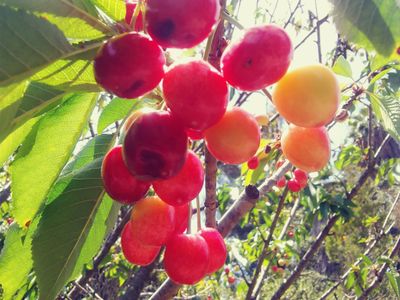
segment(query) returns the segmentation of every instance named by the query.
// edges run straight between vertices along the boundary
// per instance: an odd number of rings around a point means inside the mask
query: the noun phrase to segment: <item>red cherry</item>
[[[287,234],[289,238],[293,238],[294,236],[294,232],[290,230],[290,232],[289,230]]]
[[[160,246],[166,243],[175,229],[175,211],[173,207],[167,204],[157,197],[156,196],[143,198],[134,205],[131,216],[132,229],[131,230],[134,236],[142,243],[148,245]]]
[[[284,176],[278,180],[276,184],[276,185],[278,188],[282,188],[286,186],[286,182],[287,182],[286,178]]]
[[[153,183],[153,187],[156,194],[164,201],[173,206],[180,206],[194,199],[200,192],[202,188],[204,180],[204,172],[202,164],[200,160],[195,153],[189,150],[184,166],[177,175],[168,179],[155,181]]]
[[[137,5],[137,2],[126,2],[126,9],[125,22],[129,25],[131,24],[134,12]],[[143,29],[143,17],[142,12],[139,12],[138,16],[137,16],[135,25],[134,30],[137,31],[142,31]]]
[[[141,96],[155,88],[164,76],[165,57],[160,47],[153,41],[143,34],[135,32],[121,34],[114,37],[107,41],[99,50],[94,61],[94,73],[96,81],[100,85],[106,90],[122,98],[135,98]]]
[[[227,266],[224,270],[224,271],[227,276],[230,272],[229,266],[228,268]]]
[[[204,40],[211,32],[213,27],[218,20],[220,12],[220,6],[218,0],[148,0],[146,8],[145,26],[150,36],[160,45],[165,48],[190,48],[195,46]]]
[[[108,195],[115,200],[125,204],[132,204],[145,196],[150,187],[150,183],[140,181],[130,173],[125,164],[122,157],[122,146],[118,145],[109,151],[104,158],[101,171],[104,187]]]
[[[194,141],[195,140],[200,140],[204,138],[204,132],[194,130],[190,129],[187,129],[186,132],[189,138]]]
[[[225,243],[223,238],[220,233],[216,229],[212,228],[204,228],[199,231],[199,235],[203,237],[207,243],[209,248],[209,253],[210,257],[206,273],[211,274],[215,272],[221,268],[224,264],[227,256],[227,251]]]
[[[187,228],[189,215],[189,202],[185,204],[180,206],[176,206],[174,207],[175,211],[175,229],[174,233],[178,234],[183,233],[184,233]]]
[[[166,73],[162,84],[165,101],[173,116],[177,118],[185,127],[198,131],[202,131],[217,123],[222,117],[226,111],[228,99],[228,87],[225,81],[219,72],[207,62],[200,60],[191,60],[187,62],[173,65]]]
[[[228,276],[228,282],[229,284],[233,284],[236,280],[235,277],[231,276]]]
[[[301,189],[301,187],[299,183],[295,180],[290,180],[287,182],[287,186],[290,191],[295,192],[299,192]]]
[[[306,172],[302,170],[298,169],[297,169],[293,172],[295,180],[299,183],[300,187],[303,188],[307,185],[308,177]]]
[[[280,271],[278,269],[280,268],[276,265],[273,265],[271,268],[272,272],[276,273],[276,272]]]
[[[124,255],[127,260],[131,263],[137,265],[144,266],[148,265],[154,261],[158,254],[161,248],[160,246],[151,246],[143,244],[141,242],[132,232],[132,223],[128,222],[124,227],[121,236],[121,247]]]
[[[275,25],[264,25],[251,28],[245,31],[244,35],[237,41],[228,46],[224,52],[221,59],[221,69],[224,77],[232,86],[241,90],[250,91],[258,90],[266,87],[278,81],[286,72],[292,59],[293,53],[293,49],[290,38],[283,29]]]
[[[9,216],[6,220],[8,225],[11,225],[14,221],[14,219],[10,217]]]
[[[259,160],[257,156],[255,156],[251,158],[247,163],[248,168],[252,170],[257,169],[257,168],[259,164]]]
[[[132,123],[127,132],[124,140],[123,149],[123,154],[126,165],[131,173],[141,180],[147,181],[151,181],[159,179],[167,179],[178,174],[185,162],[187,153],[187,145],[188,141],[187,136],[183,128],[168,112],[163,111],[161,112],[157,111],[143,114]]]
[[[164,268],[170,279],[179,284],[194,284],[200,281],[206,274],[209,258],[209,248],[204,238],[197,234],[179,234],[171,237],[166,246],[164,257]]]

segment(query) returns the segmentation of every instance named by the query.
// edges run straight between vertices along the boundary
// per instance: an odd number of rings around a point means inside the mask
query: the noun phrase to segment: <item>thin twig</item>
[[[328,21],[329,15],[326,15],[325,17],[317,21],[316,25],[303,39],[303,40],[298,43],[294,48],[295,50],[299,48],[310,36],[312,36],[319,26],[320,26],[324,23]]]

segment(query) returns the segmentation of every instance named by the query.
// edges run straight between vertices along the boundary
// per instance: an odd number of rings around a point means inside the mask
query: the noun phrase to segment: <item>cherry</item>
[[[144,114],[147,113],[157,111],[151,108],[146,107],[134,111],[126,120],[123,125],[120,132],[121,132],[121,135],[122,139],[120,140],[124,140],[126,133],[130,127],[134,122],[137,119]]]
[[[186,159],[188,138],[183,128],[168,112],[162,111],[143,113],[129,128],[124,139],[123,150],[124,159],[130,172],[138,178],[145,181],[151,181],[159,179],[168,179],[177,174],[182,168]]]
[[[224,271],[227,276],[230,272],[230,268],[228,267],[227,266],[224,270]]]
[[[166,246],[164,257],[164,267],[166,272],[172,281],[179,284],[194,284],[200,281],[206,274],[209,258],[209,248],[204,238],[197,234],[179,234],[171,237]]]
[[[148,245],[160,246],[166,243],[175,229],[175,211],[173,207],[167,204],[157,197],[153,196],[154,197],[147,197],[135,203],[131,214],[132,234],[142,243]]]
[[[131,25],[134,12],[137,5],[137,2],[126,2],[126,8],[125,23],[128,23],[126,24]],[[142,31],[143,29],[143,17],[142,12],[139,12],[138,17],[137,15],[136,22],[134,28],[135,31]]]
[[[272,272],[277,273],[279,268],[277,265],[273,265],[271,268]]]
[[[208,37],[211,32],[213,27],[218,20],[220,12],[220,5],[218,0],[148,0],[146,8],[145,25],[148,33],[158,44],[165,48],[190,48],[195,46]]]
[[[198,131],[190,129],[187,129],[186,132],[189,138],[194,141],[196,140],[200,140],[204,138],[204,133],[202,131]]]
[[[189,203],[187,203],[185,204],[180,206],[176,206],[174,207],[175,211],[175,228],[174,233],[180,234],[178,233],[184,233],[187,228],[189,215]]]
[[[205,131],[205,139],[208,150],[219,160],[228,164],[240,164],[245,162],[255,155],[258,149],[260,141],[260,131],[257,122],[254,117],[239,107],[234,107],[234,108],[226,112],[222,119],[216,124]]]
[[[291,230],[289,230],[287,234],[289,238],[293,238],[294,236],[294,232]]]
[[[227,251],[225,243],[223,238],[220,233],[216,229],[212,228],[204,228],[197,233],[204,238],[208,245],[209,251],[209,261],[206,272],[207,274],[211,274],[219,270],[224,264],[227,257]]]
[[[125,164],[122,157],[122,146],[118,145],[109,151],[104,158],[101,171],[104,187],[107,193],[111,198],[124,204],[132,204],[145,196],[150,187],[150,183],[140,181],[130,173]]]
[[[283,134],[281,140],[283,154],[294,166],[307,172],[312,172],[321,170],[328,162],[330,157],[330,143],[327,131],[325,127],[311,128],[302,128],[291,124]]]
[[[173,65],[166,73],[162,83],[163,91],[166,103],[172,114],[175,117],[187,128],[198,131],[203,131],[218,122],[222,117],[226,111],[228,99],[228,87],[224,79],[218,71],[208,63],[202,60],[191,60],[187,62]]]
[[[121,245],[122,251],[126,259],[131,263],[136,265],[145,266],[150,264],[154,261],[158,254],[161,248],[160,246],[151,246],[143,244],[141,242],[132,232],[132,223],[128,222],[124,227],[121,236]]]
[[[221,59],[221,69],[224,77],[230,85],[238,89],[248,91],[255,91],[266,87],[278,81],[286,72],[292,59],[293,53],[293,49],[291,41],[286,32],[281,28],[275,25],[263,25],[250,28],[244,32],[243,36],[237,41],[229,45],[224,52]]]
[[[155,192],[162,200],[171,205],[178,206],[185,204],[194,199],[200,192],[202,188],[204,180],[204,170],[200,160],[193,151],[189,151],[183,167],[177,175],[168,179],[155,181],[153,183],[153,187]]]
[[[303,188],[307,185],[308,177],[307,173],[302,170],[298,169],[295,169],[293,173],[295,180],[297,181],[301,188]]]
[[[153,41],[143,34],[135,32],[121,34],[114,37],[109,40],[101,47],[94,60],[94,73],[96,81],[100,85],[106,90],[122,98],[135,98],[141,96],[155,88],[164,76],[164,71],[165,57],[160,47]]]
[[[255,156],[251,158],[247,163],[248,168],[252,170],[257,169],[257,168],[259,164],[259,160],[257,156]]]
[[[236,280],[237,279],[233,276],[228,276],[228,282],[229,284],[233,284]]]
[[[298,192],[302,189],[299,183],[295,180],[289,180],[287,183],[288,189],[293,192]]]
[[[282,188],[286,186],[286,182],[287,182],[286,178],[283,176],[277,181],[276,185],[278,188]]]
[[[279,259],[277,263],[280,267],[284,267],[287,266],[287,261],[286,260],[281,258],[282,259]]]
[[[277,84],[273,93],[273,101],[277,110],[287,121],[298,126],[305,127],[319,127],[331,122],[334,118],[339,105],[340,97],[340,88],[333,72],[323,65],[311,65],[294,70],[285,75]]]

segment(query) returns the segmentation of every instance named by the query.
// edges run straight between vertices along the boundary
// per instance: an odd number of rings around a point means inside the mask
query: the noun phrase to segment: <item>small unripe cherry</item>
[[[286,182],[287,182],[286,178],[283,176],[277,181],[276,185],[278,188],[282,188],[286,186]]]
[[[150,264],[154,261],[158,254],[161,248],[160,246],[156,246],[146,245],[142,243],[132,231],[132,223],[128,222],[124,227],[121,236],[121,245],[122,251],[126,259],[131,263],[136,265],[145,266]]]
[[[247,163],[248,168],[252,170],[257,169],[257,168],[259,164],[259,160],[257,156],[255,156],[251,158]]]
[[[166,243],[171,236],[175,229],[175,208],[162,201],[159,197],[153,196],[144,198],[137,202],[134,206],[131,213],[132,233],[144,244],[149,245],[160,246]]]
[[[292,192],[297,192],[301,191],[301,187],[299,183],[295,180],[289,180],[287,183],[287,185],[288,189]]]
[[[277,262],[280,267],[284,267],[287,266],[287,261],[286,260],[281,258],[282,259],[277,260],[279,261]]]
[[[204,170],[201,161],[193,151],[189,150],[183,167],[177,175],[165,180],[158,180],[153,182],[153,187],[155,192],[162,200],[171,205],[176,206],[184,205],[195,198],[200,192],[202,188],[204,180]]]
[[[122,155],[122,146],[118,145],[109,151],[104,157],[101,171],[103,183],[105,190],[111,198],[123,204],[132,204],[145,196],[150,187],[150,183],[141,181],[131,174],[124,163]]]
[[[166,272],[172,281],[179,284],[187,284],[191,285],[196,283],[206,276],[206,273],[209,260],[209,247],[203,237],[197,234],[178,234],[172,236],[166,245],[166,248],[164,256],[164,267]]]
[[[295,180],[297,181],[301,188],[303,188],[307,185],[308,177],[307,173],[302,170],[298,169],[295,169],[293,173]]]
[[[212,228],[204,228],[197,233],[203,237],[207,244],[209,248],[209,261],[206,272],[207,274],[211,274],[217,271],[224,265],[227,255],[227,251],[225,243],[223,238],[220,233],[216,229]]]

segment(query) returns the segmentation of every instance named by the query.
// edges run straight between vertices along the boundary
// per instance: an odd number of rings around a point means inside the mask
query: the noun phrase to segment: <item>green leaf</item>
[[[96,99],[96,94],[74,94],[67,97],[63,105],[47,113],[36,125],[24,142],[15,159],[10,169],[12,181],[13,205],[13,215],[19,224],[24,224],[28,221],[33,219],[64,166],[68,160],[78,140],[92,110]]]
[[[79,275],[85,264],[89,263],[100,247],[106,234],[110,231],[116,220],[118,211],[120,206],[109,198],[105,197],[101,179],[101,168],[102,158],[99,158],[81,169],[61,179],[53,189],[57,190],[52,194],[57,195],[44,209],[33,243],[32,249],[34,261],[34,268],[37,278],[40,294],[40,299],[54,299],[65,284]]]
[[[339,56],[334,65],[332,69],[336,74],[344,76],[350,78],[352,78],[352,71],[350,63],[342,56]]]
[[[400,143],[400,104],[399,95],[378,96],[377,94],[369,93],[373,110],[377,118],[387,132],[395,139]]]
[[[99,133],[103,132],[107,127],[115,122],[124,118],[133,108],[137,108],[141,105],[139,101],[135,99],[134,100],[130,100],[118,98],[114,98],[104,109],[101,114],[99,118],[97,129]]]
[[[91,0],[92,3],[98,7],[110,17],[114,20],[116,21],[120,21],[124,19],[126,11],[125,4],[126,3],[122,0]]]
[[[335,160],[335,165],[338,170],[342,170],[344,168],[350,165],[354,165],[360,162],[363,156],[363,154],[362,150],[358,147],[354,145],[350,145],[341,150],[341,151],[336,161]]]
[[[98,14],[94,5],[86,0],[34,0],[0,0],[0,2],[14,8],[16,8],[32,12],[56,25],[68,38],[74,41],[95,39],[104,36],[104,34],[112,34],[112,29],[108,27],[98,19]]]
[[[31,246],[32,234],[37,224],[32,223],[28,230],[24,230],[19,227],[17,223],[14,223],[9,229],[6,236],[4,245],[0,257],[0,284],[4,292],[4,300],[11,299],[12,297],[26,280],[27,276],[31,270],[33,265],[31,253]]]
[[[22,142],[30,132],[38,120],[40,118],[33,118],[27,122],[16,130],[11,134],[5,138],[5,140],[0,143],[0,166],[2,166],[7,160],[15,151],[17,148]]]
[[[391,286],[397,297],[400,297],[400,288],[399,283],[400,275],[397,274],[393,272],[387,272],[386,275],[387,276]]]
[[[65,93],[40,83],[32,82],[29,85],[26,81],[21,83],[12,85],[6,88],[0,88],[0,98],[4,98],[0,102],[0,142],[2,142],[7,135],[21,126],[31,118],[38,116],[60,104]]]
[[[400,9],[398,1],[388,0],[361,0],[357,1],[351,0],[331,0],[334,6],[333,15],[335,23],[339,32],[346,37],[349,41],[369,50],[375,49],[381,55],[387,57],[391,56],[395,49],[399,45],[400,37],[400,28],[398,21],[400,18]]]
[[[93,61],[80,59],[73,60],[72,58],[67,60],[59,60],[42,70],[33,75],[31,79],[54,87],[61,90],[76,92],[99,92],[103,89],[97,84],[94,76]],[[92,49],[90,49],[91,53]]]
[[[89,141],[76,156],[62,171],[62,176],[66,175],[73,171],[81,168],[92,161],[98,158],[103,157],[112,146],[113,139],[113,135],[103,134],[104,135],[99,135]]]

